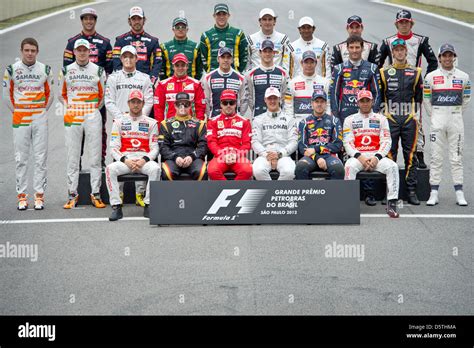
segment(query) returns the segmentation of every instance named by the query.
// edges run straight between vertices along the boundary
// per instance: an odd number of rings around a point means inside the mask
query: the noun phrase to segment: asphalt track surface
[[[220,227],[182,226],[162,227],[150,226],[143,218],[112,223],[99,220],[109,216],[110,209],[98,210],[89,206],[71,211],[61,209],[67,195],[63,116],[55,113],[55,105],[49,112],[49,143],[47,205],[44,211],[17,212],[16,206],[14,162],[10,113],[3,103],[0,109],[0,243],[38,244],[38,261],[10,258],[0,258],[0,314],[109,314],[116,315],[139,314],[311,314],[315,315],[350,314],[374,315],[473,314],[473,236],[474,176],[472,103],[465,116],[465,193],[470,207],[456,207],[449,168],[445,168],[438,207],[405,206],[401,209],[402,219],[390,220],[379,203],[374,209],[361,204],[362,217],[360,226],[232,226]],[[272,7],[279,16],[276,30],[287,33],[293,41],[298,37],[297,22],[302,15],[310,15],[316,20],[317,36],[332,44],[346,39],[345,22],[350,15],[360,14],[365,24],[364,38],[378,43],[396,30],[393,25],[396,9],[364,0],[299,1],[288,4],[282,1],[228,1],[232,11],[231,23],[250,34],[258,30],[258,13],[262,7]],[[190,21],[190,37],[197,41],[201,33],[213,24],[212,9],[215,1],[165,1],[118,1],[94,5],[99,14],[98,32],[113,39],[128,29],[127,21],[128,9],[135,4],[142,6],[149,17],[145,29],[163,41],[171,39],[171,20],[183,11]],[[56,77],[62,64],[62,54],[67,39],[80,31],[79,10],[74,10],[18,29],[0,36],[0,66],[2,70],[19,56],[19,43],[24,37],[35,36],[40,44],[39,60],[52,66]],[[415,13],[415,31],[429,36],[435,50],[446,40],[456,45],[460,58],[459,67],[474,77],[472,29],[428,16]],[[325,257],[325,245],[334,243],[364,245],[364,259]],[[141,210],[132,205],[124,208],[125,217],[141,217]],[[93,222],[60,219],[99,218]],[[48,222],[22,223],[36,219],[56,219]],[[458,248],[458,256],[453,255],[453,248]]]

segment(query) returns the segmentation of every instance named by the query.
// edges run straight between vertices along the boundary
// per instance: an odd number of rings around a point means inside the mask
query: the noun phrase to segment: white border
[[[472,29],[474,29],[474,25],[447,17],[433,13],[418,9],[402,5],[385,2],[384,0],[370,0],[371,2],[399,8],[405,9],[409,10],[413,12],[417,12],[425,15],[434,17],[440,19]]]
[[[35,18],[19,24],[0,30],[0,35],[4,34],[9,32],[23,27],[37,22],[54,16],[68,11],[87,6],[91,6],[93,5],[103,3],[108,1],[106,0],[101,0],[93,2],[92,2],[75,6],[71,7],[51,13],[40,17]]]

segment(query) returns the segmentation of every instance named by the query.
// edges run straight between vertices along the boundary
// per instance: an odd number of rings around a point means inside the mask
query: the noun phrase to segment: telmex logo
[[[238,214],[249,214],[253,212],[261,201],[267,190],[263,189],[247,189],[239,201],[236,206],[240,208]],[[223,189],[211,207],[207,212],[207,214],[216,214],[222,208],[228,207],[232,200],[227,198],[235,195],[241,191],[241,189]]]

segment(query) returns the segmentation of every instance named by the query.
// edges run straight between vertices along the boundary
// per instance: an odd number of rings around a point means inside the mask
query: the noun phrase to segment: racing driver
[[[207,138],[208,146],[214,157],[208,164],[208,175],[211,180],[226,180],[224,173],[233,171],[236,175],[235,180],[250,180],[252,176],[252,166],[250,162],[247,158],[247,154],[251,147],[251,141],[252,131],[250,121],[236,113],[237,95],[233,90],[224,90],[220,98],[222,111],[220,115],[208,121]]]

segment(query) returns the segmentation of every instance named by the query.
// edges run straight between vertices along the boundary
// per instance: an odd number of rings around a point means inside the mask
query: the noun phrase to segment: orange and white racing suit
[[[12,112],[13,137],[16,168],[16,189],[18,194],[26,193],[27,187],[27,165],[29,161],[30,145],[33,149],[34,165],[34,181],[33,186],[36,193],[44,193],[47,183],[47,175],[48,125],[46,113],[55,97],[51,94],[52,78],[51,67],[39,62],[29,66],[25,64],[20,60],[6,68],[3,80],[3,97],[8,107]]]
[[[103,68],[95,64],[90,62],[83,66],[79,65],[77,61],[61,69],[60,86],[61,89],[60,98],[66,108],[64,118],[65,131],[67,154],[67,181],[69,194],[77,194],[77,190],[79,178],[79,166],[81,151],[81,144],[83,135],[85,132],[86,142],[86,146],[89,152],[90,166],[91,193],[99,193],[101,184],[101,162],[102,130],[101,115],[99,111],[104,102],[104,88],[106,76]]]

